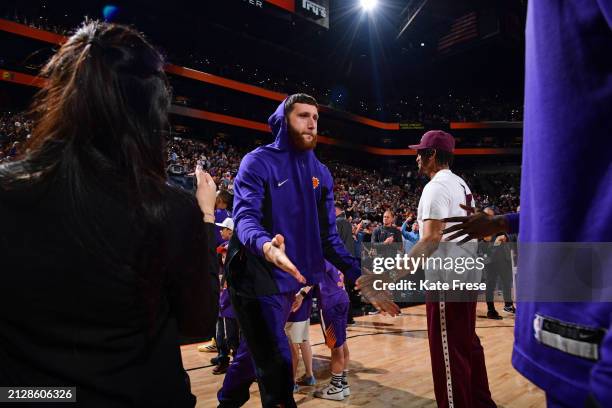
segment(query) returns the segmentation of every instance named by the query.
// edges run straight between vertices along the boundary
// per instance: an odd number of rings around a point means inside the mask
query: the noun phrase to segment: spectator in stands
[[[345,213],[343,210],[343,204],[337,201],[335,205],[336,219],[336,224],[339,236],[343,243],[346,249],[350,254],[354,254],[354,240],[352,231],[352,227],[351,223],[347,219]]]
[[[395,225],[393,225],[394,215],[393,211],[389,210],[384,212],[383,219],[383,225],[377,228],[372,236],[372,243],[381,243],[388,244],[401,242],[401,233]]]
[[[354,207],[353,200],[349,198],[347,204],[345,211],[345,215],[347,219],[352,219],[355,215],[355,211]]]
[[[401,230],[402,238],[404,245],[404,252],[407,254],[410,250],[418,241],[420,237],[419,234],[419,224],[416,220],[412,221],[411,229],[412,230],[408,231],[408,225],[410,221],[406,220],[402,225]]]
[[[368,220],[364,220],[362,224],[363,225],[363,229],[358,235],[358,242],[365,243],[371,243],[374,229],[374,224],[370,221]]]
[[[0,240],[2,287],[0,322],[2,349],[0,356],[0,385],[16,387],[37,386],[77,386],[79,403],[85,406],[125,406],[193,407],[196,403],[180,358],[179,335],[204,336],[213,329],[217,311],[218,292],[214,237],[214,201],[216,188],[210,176],[198,170],[197,206],[195,198],[167,185],[163,155],[163,131],[168,128],[167,117],[170,99],[161,55],[135,30],[122,26],[88,21],[60,47],[41,73],[47,80],[34,102],[35,127],[22,155],[0,167],[0,224],[3,230]]]

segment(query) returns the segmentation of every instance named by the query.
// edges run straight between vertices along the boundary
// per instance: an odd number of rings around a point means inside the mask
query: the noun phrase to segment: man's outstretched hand
[[[378,290],[374,289],[374,281],[385,277],[381,275],[371,274],[363,275],[357,279],[355,286],[366,299],[380,312],[384,315],[388,314],[392,316],[398,315],[401,312],[399,306],[393,302],[390,292],[386,290]]]
[[[473,213],[473,215],[467,216],[451,217],[441,220],[446,223],[459,223],[443,230],[442,233],[447,234],[452,232],[456,232],[443,240],[450,241],[453,239],[466,235],[468,235],[458,243],[462,244],[473,239],[478,239],[493,235],[502,232],[508,231],[508,225],[504,216],[492,216],[478,211],[473,207],[460,204],[461,207],[469,213]]]
[[[281,269],[288,273],[301,283],[305,285],[306,280],[287,256],[285,252],[285,248],[284,237],[278,233],[270,242],[266,242],[263,246],[263,252],[266,260],[270,262],[280,269]]]

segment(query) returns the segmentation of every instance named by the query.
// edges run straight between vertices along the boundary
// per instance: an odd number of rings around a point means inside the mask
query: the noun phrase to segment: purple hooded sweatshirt
[[[284,111],[285,100],[269,118],[268,122],[276,138],[273,143],[255,149],[243,158],[234,185],[234,220],[238,239],[251,253],[263,258],[263,245],[279,233],[285,238],[285,250],[287,255],[307,281],[307,285],[319,284],[325,269],[324,258],[328,259],[341,271],[359,275],[358,261],[346,251],[336,229],[333,184],[333,180],[328,168],[319,161],[312,150],[299,151],[294,148],[289,138]],[[270,272],[279,293],[297,291],[302,285],[288,273],[270,265]]]

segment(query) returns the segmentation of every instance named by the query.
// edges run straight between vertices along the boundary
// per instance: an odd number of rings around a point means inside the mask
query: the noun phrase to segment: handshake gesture
[[[303,276],[287,256],[285,252],[285,248],[284,237],[278,233],[271,241],[267,242],[263,245],[263,252],[266,260],[282,270],[288,273],[296,279],[299,283],[305,284],[306,280]]]

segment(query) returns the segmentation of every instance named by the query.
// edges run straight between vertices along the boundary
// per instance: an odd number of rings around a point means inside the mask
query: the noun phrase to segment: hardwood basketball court
[[[397,317],[365,316],[355,318],[356,324],[347,328],[347,335],[351,358],[349,380],[352,395],[343,401],[331,401],[314,398],[312,392],[330,380],[329,366],[330,352],[324,342],[319,325],[311,325],[310,332],[313,349],[313,368],[318,384],[313,387],[301,387],[295,398],[298,406],[306,408],[337,407],[362,407],[415,408],[436,407],[433,390],[426,326],[425,305],[402,309],[402,315]],[[510,361],[514,336],[514,316],[502,311],[504,303],[496,305],[504,320],[490,320],[483,317],[486,313],[486,304],[478,303],[477,332],[484,348],[490,388],[493,398],[500,408],[518,408],[545,407],[545,394],[514,370]],[[182,346],[183,363],[191,378],[192,391],[198,398],[197,407],[217,407],[216,393],[223,381],[223,375],[213,375],[210,360],[216,353],[197,352],[197,344]],[[261,407],[256,383],[251,388],[251,399],[244,407]],[[298,376],[303,375],[303,364],[299,363]]]

